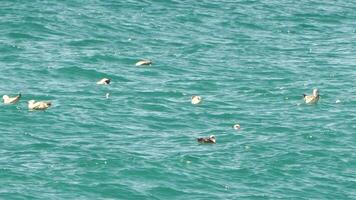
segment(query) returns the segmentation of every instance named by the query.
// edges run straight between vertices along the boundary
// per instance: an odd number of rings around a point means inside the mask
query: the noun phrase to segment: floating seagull
[[[135,65],[136,66],[149,65],[153,64],[152,63],[152,61],[148,60],[140,60],[142,61],[138,61]]]
[[[35,102],[35,100],[32,100],[28,101],[28,108],[31,110],[44,110],[50,107],[53,104],[50,102],[45,102],[43,101]]]
[[[239,130],[240,129],[240,125],[239,124],[235,124],[234,126],[233,124],[233,128],[236,130]]]
[[[204,138],[197,138],[197,141],[200,143],[216,143],[216,139],[214,135],[211,135],[211,136]]]
[[[3,103],[6,104],[13,104],[18,102],[21,97],[21,93],[18,94],[18,95],[14,97],[10,97],[7,95],[3,95]]]
[[[313,93],[314,94],[310,95],[303,94],[303,98],[305,102],[305,103],[310,104],[312,104],[317,103],[320,97],[318,89],[314,89],[313,92]]]
[[[191,99],[191,103],[195,105],[201,103],[202,99],[200,96],[192,96]]]
[[[102,85],[106,85],[110,84],[111,80],[107,78],[105,78],[101,79],[101,80],[96,83]]]

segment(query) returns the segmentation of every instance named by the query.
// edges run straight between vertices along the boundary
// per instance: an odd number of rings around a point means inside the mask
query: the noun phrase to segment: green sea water
[[[81,1],[77,0],[54,1],[44,0],[25,1],[21,0],[0,0],[0,94],[15,95],[20,91],[23,97],[17,105],[0,105],[0,199],[158,199],[162,200],[201,199],[331,199],[335,200],[356,199],[356,5],[354,0],[321,1],[233,0],[210,1],[176,0]],[[53,106],[46,111],[28,112],[27,100],[52,100]],[[321,99],[317,105],[304,105],[302,93],[311,93],[314,87],[320,90]],[[218,143],[211,145],[199,145],[195,138],[215,135]],[[145,67],[136,67],[135,63],[141,59],[152,59],[153,65]],[[204,100],[196,107],[190,103],[191,95],[200,95]],[[111,78],[113,83],[104,87],[95,82],[104,77]],[[238,122],[242,128],[237,131],[231,127]]]

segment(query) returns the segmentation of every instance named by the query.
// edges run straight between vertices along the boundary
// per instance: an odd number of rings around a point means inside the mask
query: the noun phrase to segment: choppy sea
[[[19,0],[0,0],[0,96],[22,94],[20,102],[14,105],[0,104],[0,199],[157,199],[161,200],[204,199],[331,199],[335,200],[356,199],[356,3],[352,0],[323,1],[231,0],[210,1],[176,0],[81,1],[77,0],[54,1],[44,0],[25,1]],[[53,106],[45,111],[28,111],[27,103],[30,99],[52,101]],[[303,104],[302,93],[310,94],[314,87],[320,90],[321,100],[315,105]],[[216,135],[217,144],[198,144],[195,138]],[[153,65],[136,68],[135,63],[142,59],[152,59]],[[191,105],[190,100],[192,95],[199,95],[204,99],[200,105]],[[112,79],[111,85],[97,85],[96,81],[104,77]],[[239,123],[241,130],[233,130],[232,125]]]

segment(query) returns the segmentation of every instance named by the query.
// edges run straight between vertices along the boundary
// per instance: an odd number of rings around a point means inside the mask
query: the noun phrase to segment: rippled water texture
[[[351,0],[327,1],[228,1],[187,1],[164,0],[156,1],[97,1],[93,0],[39,1],[1,0],[0,6],[0,94],[14,95],[21,91],[23,97],[17,105],[0,105],[0,199],[244,199],[355,199],[356,193],[356,108],[356,3]],[[45,112],[30,112],[27,108],[27,100],[52,100],[53,106]],[[313,88],[320,89],[321,99],[317,105],[304,105],[302,99],[302,93],[311,93]],[[212,145],[199,145],[194,138],[216,135],[217,143]],[[152,59],[153,65],[145,67],[134,67],[139,59]],[[189,102],[192,95],[202,95],[202,104],[195,106]],[[112,78],[112,84],[105,86],[95,84],[103,77]],[[231,127],[238,122],[242,128],[237,131]],[[105,99],[106,92],[111,96]]]

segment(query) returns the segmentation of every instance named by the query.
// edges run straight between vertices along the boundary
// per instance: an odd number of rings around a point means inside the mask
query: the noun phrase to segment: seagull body
[[[197,138],[197,141],[200,143],[216,143],[216,139],[214,135],[211,135],[211,136],[204,138]]]
[[[200,96],[192,96],[191,99],[191,103],[195,105],[201,103],[202,99]]]
[[[142,61],[138,61],[135,65],[136,66],[149,65],[153,64],[152,63],[152,61],[148,60],[140,60]]]
[[[102,85],[106,85],[110,84],[111,80],[107,78],[105,78],[101,79],[101,80],[97,82],[97,84]]]
[[[30,100],[28,103],[28,108],[31,110],[45,110],[51,106],[52,104],[51,102],[47,102],[41,101],[35,102],[35,100]]]
[[[18,102],[21,97],[21,94],[18,94],[18,95],[14,97],[10,97],[7,95],[3,95],[3,103],[6,104],[13,104]]]
[[[312,104],[317,103],[320,98],[319,92],[318,89],[314,89],[313,92],[313,93],[314,94],[310,95],[303,94],[303,98],[306,104]]]
[[[235,124],[234,126],[233,124],[233,127],[235,130],[239,130],[241,128],[239,124]]]

